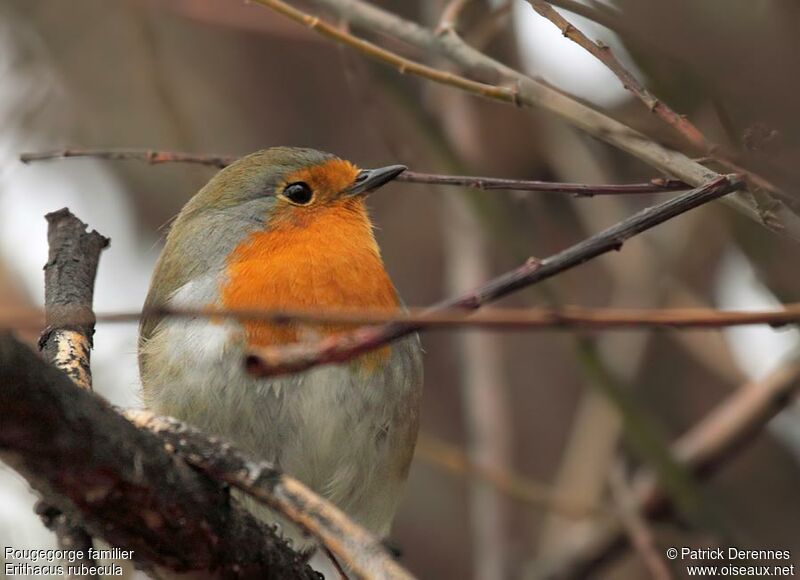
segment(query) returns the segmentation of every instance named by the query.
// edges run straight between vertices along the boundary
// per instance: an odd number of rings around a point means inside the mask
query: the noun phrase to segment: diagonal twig
[[[462,296],[446,300],[433,307],[435,311],[450,308],[473,310],[522,288],[530,286],[610,251],[620,249],[625,240],[698,206],[723,196],[741,187],[742,183],[734,176],[721,176],[706,185],[639,212],[611,227],[542,261],[532,259],[515,269]],[[393,323],[377,327],[365,327],[348,334],[335,335],[312,344],[296,344],[278,348],[254,349],[247,357],[246,364],[251,373],[260,377],[300,371],[322,364],[343,362],[419,330],[419,326],[414,324]]]
[[[698,151],[709,156],[722,165],[726,170],[742,174],[757,187],[767,190],[787,203],[795,204],[796,200],[790,198],[765,178],[746,169],[735,163],[727,153],[723,152],[720,146],[709,141],[703,134],[687,117],[676,112],[663,101],[650,92],[614,55],[610,47],[604,43],[592,41],[579,29],[562,16],[545,0],[527,0],[536,12],[556,25],[565,37],[579,45],[605,65],[621,82],[624,88],[632,93],[654,114],[675,130],[693,147]]]
[[[604,64],[609,70],[619,78],[625,88],[641,100],[649,110],[673,128],[686,139],[688,143],[699,151],[707,154],[713,147],[698,128],[684,116],[678,114],[641,84],[630,71],[625,68],[614,55],[610,47],[602,43],[592,41],[580,30],[562,16],[546,0],[527,0],[536,12],[557,26],[564,36],[568,38],[583,48]]]

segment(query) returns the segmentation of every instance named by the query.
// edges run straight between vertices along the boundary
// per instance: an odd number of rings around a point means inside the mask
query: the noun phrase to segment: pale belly
[[[291,376],[257,380],[244,373],[242,348],[238,345],[241,332],[235,323],[213,324],[206,321],[171,321],[158,329],[142,349],[148,360],[142,381],[145,405],[157,413],[174,416],[195,425],[210,434],[225,437],[253,458],[270,461],[321,494],[380,537],[387,536],[407,473],[417,432],[422,379],[420,346],[415,336],[393,344],[385,364],[325,366]],[[298,539],[296,531],[289,530],[289,535]]]

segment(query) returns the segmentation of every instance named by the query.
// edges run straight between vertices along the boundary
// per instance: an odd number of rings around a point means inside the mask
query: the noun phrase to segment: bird
[[[408,474],[418,432],[422,376],[422,351],[418,335],[412,335],[343,364],[317,367],[293,375],[259,378],[248,374],[243,361],[252,347],[280,346],[346,331],[334,325],[307,327],[216,317],[183,318],[164,316],[163,308],[394,310],[404,307],[385,268],[365,202],[367,195],[394,179],[407,168],[400,164],[365,170],[332,154],[306,148],[273,147],[247,155],[218,172],[181,210],[169,231],[153,274],[139,330],[138,357],[144,406],[157,414],[172,416],[231,443],[253,459],[270,462],[332,502],[382,540],[387,538]],[[260,517],[278,523],[284,535],[300,547],[311,544],[298,528],[262,510]]]

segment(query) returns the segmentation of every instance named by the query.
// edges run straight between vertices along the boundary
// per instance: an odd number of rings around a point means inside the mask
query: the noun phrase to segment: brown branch
[[[423,330],[470,328],[489,330],[521,331],[532,330],[644,330],[656,328],[701,329],[749,325],[768,325],[775,328],[800,323],[800,303],[788,303],[779,309],[748,311],[731,311],[703,308],[628,309],[616,308],[586,308],[578,306],[564,306],[556,308],[523,308],[487,309],[476,312],[467,312],[451,309],[433,310],[429,307],[394,311],[376,310],[264,310],[209,308],[153,308],[135,312],[101,313],[95,316],[98,323],[135,323],[145,316],[185,318],[227,318],[240,321],[256,321],[280,325],[320,325],[355,326],[394,323],[411,324]],[[44,319],[42,311],[0,313],[0,329],[15,330],[39,327]],[[77,309],[72,316],[67,309],[63,314],[65,323],[80,324],[87,320]]]
[[[800,359],[795,358],[762,379],[742,386],[672,445],[674,456],[688,467],[699,477],[710,477],[729,458],[741,452],[775,415],[790,404],[800,390]],[[628,544],[619,519],[613,518],[599,524],[572,548],[550,563],[538,578],[583,578],[599,564],[611,558]],[[634,493],[639,511],[651,518],[661,516],[669,509],[669,498],[653,471],[644,470],[634,478]]]
[[[215,439],[209,440],[199,431],[172,418],[156,416],[147,411],[131,410],[125,414],[134,424],[155,433],[166,442],[169,448],[187,462],[219,481],[223,481],[280,513],[317,538],[359,578],[410,580],[411,575],[398,565],[378,540],[362,527],[352,521],[334,505],[322,499],[297,480],[286,475],[270,464],[250,461],[234,448],[226,444],[219,445]]]
[[[35,353],[8,334],[1,334],[0,347],[0,458],[25,477],[29,484],[70,519],[78,518],[90,534],[122,549],[133,550],[136,561],[183,572],[207,570],[224,577],[243,577],[316,579],[316,575],[294,551],[268,527],[231,502],[227,489],[167,453],[162,438],[137,428],[96,395],[76,386],[65,374],[43,362]]]
[[[566,193],[581,197],[591,197],[597,195],[616,195],[650,193],[657,193],[690,189],[686,183],[676,180],[656,178],[644,183],[622,184],[604,184],[600,185],[552,182],[475,176],[454,176],[407,171],[396,178],[396,181],[415,183],[469,187],[484,190],[506,190]],[[137,160],[153,164],[172,162],[191,163],[221,168],[233,163],[237,158],[233,156],[225,156],[164,151],[129,149],[108,150],[104,149],[73,149],[21,154],[20,159],[26,163],[37,161],[89,157],[111,160]]]
[[[592,41],[580,30],[562,16],[545,0],[527,0],[535,11],[558,27],[562,34],[583,48],[607,67],[621,82],[624,88],[636,96],[649,110],[677,132],[693,147],[719,163],[728,171],[741,174],[756,187],[764,189],[791,205],[798,203],[765,178],[742,167],[732,160],[730,154],[724,152],[719,145],[710,142],[696,126],[683,115],[677,113],[663,101],[651,93],[614,55],[610,47],[604,43]]]
[[[698,206],[723,196],[743,185],[733,176],[719,177],[706,185],[639,212],[611,227],[542,261],[531,260],[467,294],[441,302],[433,308],[439,310],[450,308],[473,310],[522,288],[533,285],[612,250],[619,250],[627,239]],[[357,329],[351,333],[334,335],[313,344],[297,344],[278,349],[255,349],[248,356],[246,362],[251,374],[265,376],[301,371],[322,364],[342,362],[379,347],[418,330],[420,325],[393,323],[387,325]]]
[[[78,386],[91,391],[90,352],[94,330],[94,316],[92,308],[95,278],[100,254],[110,241],[95,231],[86,233],[86,226],[65,208],[47,215],[49,252],[48,262],[45,266],[45,298],[46,328],[39,338],[39,346],[48,361],[69,375]],[[69,317],[83,319],[79,324],[67,319],[66,312]]]
[[[649,110],[678,132],[695,148],[704,153],[709,152],[713,147],[698,128],[683,116],[676,113],[670,107],[647,90],[615,57],[609,46],[592,41],[581,31],[563,17],[547,2],[543,0],[528,0],[535,11],[558,27],[562,34],[583,48],[599,60],[614,74],[619,78],[625,88],[641,100]]]
[[[85,225],[65,208],[47,215],[49,255],[45,269],[45,299],[46,327],[39,337],[39,347],[48,361],[68,375],[78,387],[92,391],[90,353],[94,331],[93,301],[94,285],[100,255],[110,241],[95,231],[87,232]],[[69,563],[90,571],[85,574],[68,573],[67,578],[97,578],[96,561],[88,555],[92,544],[92,537],[76,522],[43,500],[36,504],[36,510],[47,527],[55,533],[59,547],[65,550],[74,550],[82,556]],[[85,322],[78,324],[70,323],[64,316],[65,311],[84,314]]]
[[[542,108],[560,117],[570,124],[593,136],[625,151],[656,168],[693,186],[698,187],[720,176],[716,173],[677,151],[667,148],[628,126],[529,76],[525,75],[466,44],[457,34],[437,34],[433,31],[362,0],[313,0],[314,4],[324,7],[340,19],[345,20],[355,27],[394,37],[427,53],[445,56],[471,75],[513,88],[513,104]],[[768,229],[800,241],[800,219],[790,208],[789,196],[783,193],[775,194],[787,203],[773,197],[771,206],[766,209],[755,206],[751,197],[743,193],[725,198],[729,204]],[[330,37],[360,51],[359,45],[343,38]],[[481,96],[494,98],[491,94],[458,87]],[[443,79],[424,77],[436,82],[457,86]],[[386,64],[393,64],[375,54],[368,55]],[[507,92],[496,99],[509,103]],[[271,7],[275,2],[260,2]],[[305,18],[315,20],[312,16],[305,14]]]

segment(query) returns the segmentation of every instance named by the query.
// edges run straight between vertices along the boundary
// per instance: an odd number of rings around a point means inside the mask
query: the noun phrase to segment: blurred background
[[[101,259],[95,302],[96,312],[136,311],[141,305],[167,223],[215,170],[197,166],[75,160],[20,164],[19,153],[66,147],[136,147],[238,155],[273,145],[307,146],[333,152],[366,167],[401,162],[418,171],[599,183],[644,181],[658,175],[635,159],[574,131],[556,118],[481,100],[374,64],[267,10],[235,0],[4,0],[0,5],[0,309],[6,312],[43,303],[42,267],[47,259],[44,213],[65,207],[113,241]],[[798,349],[798,331],[750,327],[722,331],[577,333],[557,332],[516,333],[437,332],[424,335],[426,380],[421,443],[392,537],[409,569],[424,579],[545,578],[612,504],[608,492],[609,474],[622,456],[630,467],[647,462],[624,435],[619,415],[602,394],[602,381],[610,380],[627,395],[635,411],[666,442],[681,435],[736,389],[792,361]],[[800,6],[793,0],[586,0],[613,30],[564,12],[592,38],[601,38],[658,95],[790,193],[800,187],[800,74]],[[670,194],[577,199],[557,194],[485,192],[397,183],[370,200],[386,265],[408,305],[425,305],[470,288],[532,256],[545,257]],[[563,304],[624,307],[714,306],[735,309],[764,308],[798,299],[797,245],[715,202],[626,243],[625,248],[503,302],[507,306]],[[791,404],[747,446],[701,484],[700,497],[721,517],[713,530],[670,518],[653,525],[659,546],[708,546],[731,541],[744,548],[787,549],[800,561],[800,410]],[[680,143],[621,88],[619,82],[522,1],[475,1],[463,13],[459,29],[469,43],[582,99],[669,145]],[[136,326],[99,325],[93,358],[95,388],[117,405],[137,406],[139,385],[135,363]],[[32,513],[34,498],[20,478],[0,464],[0,544],[20,548],[53,545],[54,540]],[[429,26],[436,26],[445,1],[382,0],[379,5]],[[629,550],[591,570],[592,578],[642,578],[648,575],[638,556]],[[506,494],[464,468],[464,454],[484,472],[513,473],[526,493]],[[429,57],[389,39],[375,40],[421,61]]]

